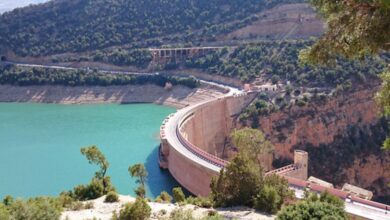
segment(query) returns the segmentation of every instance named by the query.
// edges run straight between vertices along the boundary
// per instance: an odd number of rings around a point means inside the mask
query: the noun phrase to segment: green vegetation
[[[377,100],[379,104],[383,109],[383,114],[385,117],[389,117],[390,115],[390,71],[389,71],[382,74],[381,77],[383,81],[383,85],[382,89],[379,94],[378,92],[377,99]],[[385,141],[383,145],[383,148],[387,150],[390,150],[390,137],[388,137]]]
[[[66,1],[55,1],[36,6],[32,6],[0,15],[0,48],[10,49],[18,54],[36,56],[67,52],[77,52],[108,47],[110,46],[127,44],[131,47],[159,46],[163,43],[175,42],[190,43],[196,43],[206,40],[214,40],[217,34],[226,33],[249,24],[259,18],[253,14],[281,3],[304,2],[300,0],[245,0],[241,1],[231,0],[217,0],[213,1],[201,0],[176,0],[172,1],[156,0],[145,1],[131,0],[75,0],[70,2]]]
[[[185,200],[186,199],[181,187],[176,187],[172,189],[173,198],[175,202],[184,202]]]
[[[172,199],[172,198],[166,191],[162,191],[158,197],[156,198],[156,202],[165,203],[171,203]]]
[[[145,50],[139,50],[137,49],[133,50],[115,49],[113,52],[109,53],[105,51],[98,51],[93,54],[93,61],[100,62],[102,62],[114,64],[120,66],[135,66],[141,68],[146,68],[151,61],[152,57],[150,52]]]
[[[211,74],[215,74],[238,78],[245,82],[253,79],[262,75],[268,76],[274,84],[280,80],[288,80],[299,85],[310,86],[318,86],[323,87],[328,85],[334,87],[338,85],[343,86],[351,82],[364,82],[367,77],[376,75],[383,71],[385,67],[384,62],[390,61],[390,54],[385,54],[380,58],[366,58],[364,64],[357,61],[349,61],[345,59],[339,58],[333,67],[316,67],[308,65],[302,65],[299,61],[298,57],[301,50],[313,44],[313,41],[307,41],[299,40],[297,41],[272,41],[246,45],[241,46],[233,50],[230,54],[226,54],[225,50],[218,51],[202,57],[197,57],[187,60],[185,64],[186,67],[200,69]]]
[[[109,166],[109,164],[102,152],[94,145],[89,147],[81,148],[81,154],[85,156],[90,164],[94,164],[99,166],[100,170],[95,173],[95,178],[101,180],[102,180],[103,188],[104,191],[107,192],[107,182],[106,173]]]
[[[389,37],[390,35],[390,2],[387,0],[376,0],[360,1],[356,0],[350,1],[345,0],[335,1],[309,0],[310,2],[325,19],[328,26],[326,33],[309,49],[302,51],[302,59],[310,63],[329,64],[334,64],[337,57],[342,56],[353,59],[357,58],[361,59],[370,54],[378,54],[384,51],[390,51]]]
[[[117,192],[113,191],[111,191],[107,193],[105,200],[106,203],[111,203],[118,202],[119,200],[119,198]]]
[[[344,210],[344,202],[338,198],[331,195],[325,192],[319,196],[316,194],[310,194],[302,201],[298,202],[295,204],[284,207],[277,215],[277,220],[291,220],[300,219],[304,220],[317,219],[337,219],[341,220],[343,219],[348,220],[347,216]]]
[[[61,204],[59,202],[56,198],[40,197],[30,199],[26,200],[22,200],[18,199],[14,200],[9,198],[3,201],[0,205],[0,219],[3,220],[13,219],[16,220],[24,220],[28,219],[35,220],[53,220],[60,219],[62,208]]]
[[[131,176],[137,178],[136,182],[140,185],[139,186],[135,191],[138,197],[145,198],[146,191],[145,190],[145,185],[148,173],[146,170],[145,166],[142,164],[136,164],[134,165],[129,167],[128,170]]]
[[[99,149],[95,146],[89,146],[91,147],[81,148],[81,152],[87,159],[90,164],[95,164],[99,166],[100,170],[96,172],[90,183],[86,185],[79,185],[74,188],[73,191],[63,192],[61,195],[66,203],[67,205],[73,201],[84,201],[98,198],[102,196],[107,194],[108,192],[115,191],[115,189],[112,185],[110,177],[105,175],[109,166],[109,164],[105,157]]]
[[[130,166],[128,170],[131,176],[137,178],[136,182],[140,185],[135,191],[137,195],[136,201],[134,203],[130,203],[126,204],[124,208],[120,212],[118,217],[115,212],[112,219],[115,220],[144,220],[149,219],[151,213],[151,209],[147,202],[145,198],[145,185],[146,179],[148,174],[143,164],[134,164],[136,165]]]
[[[119,218],[115,213],[112,219],[115,220],[148,220],[151,214],[151,209],[147,203],[145,199],[138,197],[134,203],[130,203],[126,204],[124,208],[120,211]]]
[[[239,148],[239,152],[231,162],[227,165],[225,169],[221,170],[219,177],[212,180],[211,187],[212,190],[211,197],[216,207],[225,206],[232,206],[243,205],[271,213],[276,213],[281,207],[285,200],[292,197],[292,193],[288,188],[287,180],[275,175],[264,176],[261,163],[258,159],[262,154],[267,153],[271,146],[264,138],[263,134],[258,130],[246,128],[242,130],[236,131],[232,134],[233,143]]]
[[[202,218],[195,218],[191,209],[186,209],[178,208],[174,210],[173,210],[170,215],[168,219],[167,217],[167,220],[223,220],[224,218],[217,213],[215,212],[208,212],[210,213],[206,216]]]
[[[19,67],[11,65],[4,67],[0,66],[0,84],[6,84],[23,86],[38,85],[53,85],[76,86],[81,86],[85,85],[90,86],[99,86],[122,85],[136,85],[153,84],[164,87],[168,81],[173,85],[183,85],[193,89],[199,85],[199,81],[194,77],[187,78],[159,75],[142,75],[142,76],[126,74],[114,74],[83,70],[67,70],[57,69],[35,68]]]

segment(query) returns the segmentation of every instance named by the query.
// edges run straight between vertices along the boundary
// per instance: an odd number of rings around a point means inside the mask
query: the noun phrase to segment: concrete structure
[[[329,188],[334,188],[334,185],[333,184],[317,178],[312,176],[311,175],[308,179],[308,182],[320,185],[321,186]]]
[[[228,164],[228,161],[221,159],[224,155],[223,139],[232,128],[231,124],[234,118],[244,107],[248,105],[255,96],[253,93],[248,93],[232,94],[235,92],[231,92],[223,97],[214,100],[201,103],[180,110],[176,113],[171,115],[164,121],[160,131],[161,138],[160,155],[160,166],[169,170],[175,179],[184,187],[192,193],[198,196],[207,196],[210,191],[210,186],[211,178],[217,176],[220,170]],[[390,215],[388,215],[389,206],[358,197],[354,194],[313,182],[307,181],[308,169],[308,153],[297,149],[294,153],[294,164],[289,165],[278,169],[267,172],[265,175],[269,175],[274,174],[283,176],[288,180],[290,188],[294,190],[298,198],[302,198],[306,190],[318,193],[326,191],[344,200],[346,205],[346,210],[349,214],[369,219],[390,219]]]
[[[165,62],[172,59],[180,60],[195,56],[200,56],[205,55],[213,51],[216,51],[221,49],[224,47],[190,47],[186,48],[150,48],[149,50],[151,53],[153,58],[153,62],[157,63],[164,62]]]
[[[352,195],[359,197],[364,199],[371,200],[373,196],[373,193],[371,191],[367,190],[364,189],[347,183],[345,183],[342,188],[342,191],[349,193]]]

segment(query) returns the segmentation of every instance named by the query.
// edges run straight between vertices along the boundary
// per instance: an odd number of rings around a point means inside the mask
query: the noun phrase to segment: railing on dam
[[[228,163],[228,161],[222,159],[203,150],[195,146],[187,140],[182,136],[179,130],[179,127],[176,128],[176,133],[179,140],[187,149],[195,155],[206,161],[215,165],[221,168],[225,167]]]

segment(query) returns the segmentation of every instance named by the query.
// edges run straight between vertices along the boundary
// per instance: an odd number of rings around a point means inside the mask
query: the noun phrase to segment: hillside
[[[0,51],[10,50],[20,55],[40,56],[50,54],[69,52],[78,52],[118,45],[129,44],[128,47],[158,46],[165,42],[195,43],[205,40],[209,41],[214,39],[217,34],[231,32],[260,19],[254,14],[278,4],[304,2],[300,0],[246,0],[242,1],[232,0],[176,0],[172,1],[156,0],[145,1],[129,0],[55,0],[47,3],[14,10],[0,15]]]

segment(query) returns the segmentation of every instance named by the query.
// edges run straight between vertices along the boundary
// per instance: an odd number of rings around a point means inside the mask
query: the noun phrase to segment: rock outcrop
[[[288,161],[292,159],[294,149],[301,149],[309,152],[309,174],[339,185],[348,182],[374,191],[377,197],[390,194],[390,189],[386,186],[390,179],[390,154],[380,149],[382,143],[389,128],[387,121],[380,117],[379,111],[374,98],[380,87],[380,82],[374,81],[367,85],[356,86],[353,91],[345,92],[329,98],[325,101],[319,102],[314,102],[302,107],[296,106],[271,114],[259,117],[260,128],[268,137],[275,146],[275,162]]]

